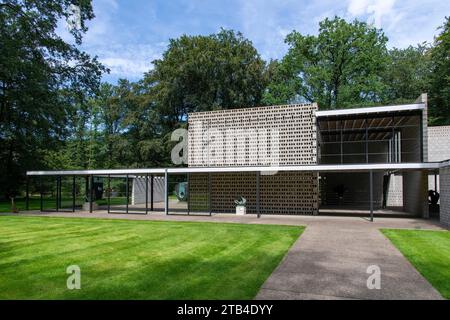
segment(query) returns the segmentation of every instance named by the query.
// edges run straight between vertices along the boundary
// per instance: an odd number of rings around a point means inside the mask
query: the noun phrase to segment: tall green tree
[[[318,36],[306,35],[294,31],[287,36],[285,41],[289,46],[288,52],[276,69],[275,77],[266,90],[264,103],[284,103],[292,101],[301,101],[318,102],[321,109],[343,108],[359,104],[368,104],[382,100],[383,85],[382,77],[387,59],[386,38],[382,31],[359,21],[348,22],[338,17],[331,20],[327,18],[319,23],[319,32]],[[283,101],[286,97],[289,101]]]
[[[70,115],[75,112],[74,105],[92,92],[98,85],[103,68],[97,61],[78,49],[83,33],[87,30],[85,22],[95,17],[94,16],[90,0],[6,0],[0,3],[0,157],[0,195],[9,197],[17,194],[26,170],[39,167],[44,167],[42,150],[50,148],[66,134]],[[75,44],[66,43],[55,31],[58,23],[62,19],[71,19],[75,22],[70,31],[75,40]]]
[[[446,17],[440,33],[435,39],[433,48],[431,49],[432,73],[430,81],[429,100],[429,111],[431,124],[440,125],[450,124],[450,17]]]
[[[424,43],[416,46],[410,46],[404,49],[395,48],[389,51],[388,55],[387,66],[385,70],[384,81],[386,87],[384,93],[383,100],[388,103],[398,103],[414,101],[421,93],[426,92],[429,88],[429,83],[431,71],[430,46]]]
[[[250,41],[244,38],[241,33],[236,33],[231,30],[222,30],[218,33],[207,36],[190,36],[184,35],[177,39],[171,39],[168,48],[164,53],[162,59],[154,61],[154,70],[146,75],[146,82],[154,84],[153,91],[163,120],[168,128],[174,128],[186,119],[187,112],[255,106],[260,103],[265,85],[265,64]]]

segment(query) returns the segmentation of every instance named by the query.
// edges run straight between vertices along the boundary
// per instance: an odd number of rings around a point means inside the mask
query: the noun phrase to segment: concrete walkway
[[[381,228],[395,228],[443,230],[436,221],[410,218],[375,218],[374,223],[360,217],[298,216],[278,216],[264,215],[258,220],[255,215],[239,216],[231,214],[216,214],[211,217],[207,216],[165,215],[161,213],[141,214],[109,214],[103,211],[97,211],[93,213],[79,212],[71,213],[57,212],[49,213],[32,212],[20,215],[119,219],[169,221],[196,221],[230,223],[299,225],[306,226],[305,231],[289,251],[284,259],[263,285],[256,299],[442,299],[441,295],[427,282],[379,230]],[[365,272],[370,265],[377,265],[381,271],[381,289],[368,289],[366,283],[370,274]]]
[[[285,258],[263,285],[256,299],[442,299],[441,295],[429,284],[378,229],[379,227],[410,228],[435,228],[435,226],[425,226],[421,220],[416,220],[417,225],[411,218],[403,221],[396,219],[391,221],[384,219],[376,219],[374,224],[364,221],[327,219],[327,220],[310,222],[302,236],[298,239]],[[365,272],[370,265],[375,265],[379,267],[381,272],[381,289],[367,289],[367,279],[371,275]]]

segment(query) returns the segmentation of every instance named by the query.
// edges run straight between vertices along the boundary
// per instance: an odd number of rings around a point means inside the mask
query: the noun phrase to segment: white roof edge
[[[309,165],[287,166],[274,166],[220,167],[194,167],[172,168],[144,169],[123,169],[101,170],[86,170],[40,171],[28,171],[27,176],[58,175],[124,175],[128,174],[132,175],[147,174],[163,174],[167,171],[169,173],[189,173],[242,172],[265,172],[288,171],[307,171],[311,172],[338,171],[361,171],[376,170],[380,171],[391,170],[428,170],[437,169],[449,163],[433,162],[427,163],[392,163],[370,164],[347,164],[325,165]]]
[[[316,117],[338,116],[343,115],[351,115],[371,113],[390,112],[404,111],[417,110],[421,110],[425,109],[425,103],[417,103],[419,104],[414,104],[398,105],[388,106],[368,107],[362,108],[344,109],[332,110],[316,111]]]

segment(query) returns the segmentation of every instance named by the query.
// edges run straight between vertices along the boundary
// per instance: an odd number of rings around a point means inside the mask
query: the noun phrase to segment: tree
[[[431,72],[430,50],[430,46],[426,44],[420,44],[416,47],[410,46],[404,49],[395,48],[389,51],[387,65],[385,70],[384,81],[386,87],[383,100],[388,103],[400,103],[413,101],[423,92],[427,92],[429,85],[429,80]]]
[[[450,124],[450,17],[446,17],[443,25],[440,29],[443,31],[435,38],[434,46],[431,50],[432,72],[430,83],[429,98],[429,111],[431,124],[440,125]]]
[[[105,70],[97,61],[78,49],[83,34],[87,29],[84,23],[94,17],[90,0],[75,1],[59,0],[7,0],[0,3],[0,79],[0,161],[0,194],[7,197],[16,195],[23,180],[24,173],[28,168],[45,167],[43,151],[57,145],[68,129],[70,117],[76,110],[74,106],[81,102],[95,90],[99,83],[101,73]],[[78,21],[70,30],[75,40],[75,44],[67,43],[55,33],[58,20],[72,18],[76,8]]]
[[[179,123],[185,121],[188,112],[256,106],[260,103],[265,86],[264,75],[265,64],[250,41],[244,38],[241,33],[236,33],[230,30],[222,30],[218,33],[207,36],[189,36],[185,35],[177,39],[171,39],[168,48],[164,53],[162,59],[154,61],[154,70],[148,73],[145,81],[152,84],[151,88],[166,127],[170,130],[177,127]]]
[[[387,40],[382,31],[370,26],[363,22],[356,21],[349,23],[343,19],[336,17],[331,20],[327,18],[319,23],[319,32],[317,36],[303,35],[295,30],[287,36],[285,41],[289,46],[288,52],[277,67],[276,76],[269,85],[265,93],[265,99],[278,101],[289,96],[288,102],[293,100],[300,101],[318,102],[321,109],[343,108],[357,104],[368,104],[380,101],[384,86],[382,79],[383,70],[386,65],[387,53],[386,44]]]

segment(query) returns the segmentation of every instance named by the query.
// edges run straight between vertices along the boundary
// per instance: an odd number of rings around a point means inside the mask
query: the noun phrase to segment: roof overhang
[[[386,106],[370,107],[362,108],[346,109],[332,110],[316,111],[315,115],[317,118],[324,117],[342,116],[357,115],[367,114],[382,113],[402,112],[406,111],[410,111],[425,110],[425,104],[421,103],[417,104],[396,105],[390,106]]]
[[[300,171],[307,172],[328,172],[385,171],[436,170],[445,165],[445,163],[439,162],[430,162],[426,163],[391,163],[369,164],[347,164],[325,165],[308,165],[286,166],[252,166],[230,167],[195,167],[165,168],[131,169],[92,170],[72,170],[50,171],[28,171],[27,176],[51,176],[62,175],[71,176],[75,175],[79,176],[98,175],[104,176],[133,175],[139,176],[140,175],[150,174],[161,175],[167,173],[175,174],[198,173],[231,173],[254,172],[296,172]]]

